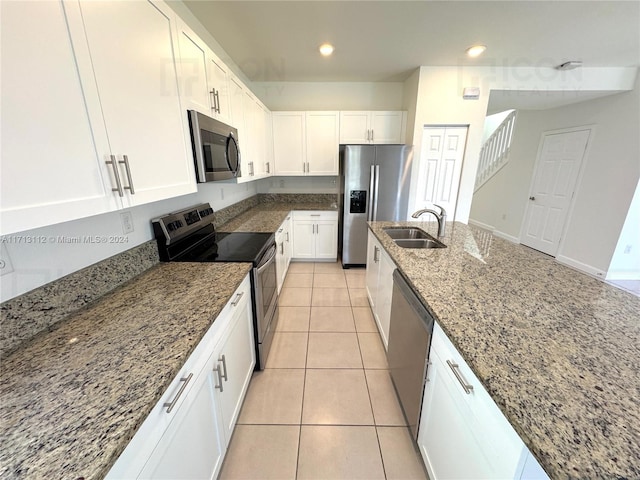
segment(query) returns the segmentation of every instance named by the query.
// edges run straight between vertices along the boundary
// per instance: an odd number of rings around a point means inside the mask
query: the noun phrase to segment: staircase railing
[[[493,176],[508,162],[511,143],[516,115],[515,109],[503,121],[500,125],[484,144],[481,150],[479,164],[474,191],[476,191]]]

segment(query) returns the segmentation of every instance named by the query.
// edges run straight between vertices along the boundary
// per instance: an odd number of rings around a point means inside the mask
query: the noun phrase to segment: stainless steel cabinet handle
[[[459,371],[459,365],[448,360],[446,362],[454,374],[454,375],[464,389],[465,393],[470,394],[473,389],[473,385],[468,384],[464,379]]]
[[[191,373],[186,377],[180,378],[180,382],[184,382],[183,383],[173,400],[170,402],[163,403],[165,404],[162,406],[167,408],[166,413],[171,413],[177,402],[180,397],[193,377],[193,373]]]
[[[280,246],[280,254],[283,255],[284,253],[284,243],[281,243]]]
[[[211,109],[215,112],[216,112],[216,104],[215,89],[212,89],[210,92],[212,103]]]
[[[270,173],[270,167],[269,162],[266,162],[266,173]]]
[[[286,236],[286,242],[289,242],[289,232],[287,232],[289,231],[285,232]]]
[[[215,93],[216,107],[216,111],[219,115],[221,113],[220,106],[219,95],[219,91],[218,89]]]
[[[226,358],[224,354],[219,358],[219,362],[222,362],[223,372],[221,375],[221,376],[226,382],[228,379],[227,373]]]
[[[236,299],[235,297],[234,301],[230,304],[235,307],[236,306],[239,304],[240,300],[244,294],[244,292],[239,292],[241,293],[236,294]]]
[[[370,141],[370,131],[371,130],[367,129],[367,141]]]
[[[129,190],[131,194],[135,194],[134,186],[133,185],[129,162],[128,157],[127,155],[123,155],[123,160],[122,160],[118,162],[120,164],[124,164],[129,184],[129,186],[125,186],[124,189],[128,189]]]
[[[124,192],[120,178],[116,159],[114,155],[110,155],[110,160],[104,162],[108,165],[111,165],[113,170],[114,175],[117,187],[112,189],[112,191],[117,191],[120,197],[124,197]]]
[[[217,367],[212,369],[214,370],[212,371],[217,372],[218,380],[218,384],[215,385],[215,389],[219,389],[221,393],[224,391],[223,387],[223,383],[221,371],[221,367],[219,364]]]
[[[308,216],[315,217],[319,217],[322,215],[320,214],[311,214]]]
[[[375,130],[371,129],[371,141],[374,142],[374,131]]]
[[[374,263],[377,263],[379,259],[379,250],[377,246],[374,246],[374,259],[373,257]]]

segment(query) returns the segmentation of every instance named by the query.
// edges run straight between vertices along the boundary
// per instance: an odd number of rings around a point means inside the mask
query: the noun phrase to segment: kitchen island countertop
[[[401,270],[517,432],[551,478],[640,478],[640,298],[560,264],[547,255],[496,237],[489,232],[459,223],[448,222],[444,249],[406,249],[398,247],[382,228],[390,226],[417,226],[436,236],[436,223],[408,222],[372,222],[368,225],[397,266]]]
[[[98,479],[104,477],[159,399],[252,267],[250,263],[165,263],[154,267],[57,324],[53,331],[40,334],[2,361],[0,379],[0,478]]]

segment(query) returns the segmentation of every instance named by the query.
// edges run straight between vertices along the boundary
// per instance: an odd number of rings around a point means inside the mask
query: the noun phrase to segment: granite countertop
[[[218,227],[216,231],[223,232],[255,232],[272,233],[276,231],[285,219],[288,213],[293,210],[328,210],[337,211],[337,204],[330,202],[315,202],[311,203],[293,202],[269,202],[259,204]]]
[[[407,222],[371,222],[370,228],[419,295],[528,447],[551,478],[640,478],[640,302],[640,298],[560,264],[547,255],[493,236],[489,232],[458,223],[448,223],[444,242],[449,248],[417,250],[399,248],[382,229],[386,226],[419,226],[435,236],[437,223]]]
[[[251,268],[250,263],[167,263],[154,267],[57,324],[54,330],[37,336],[20,349],[3,359],[0,377],[0,440],[0,478],[98,479],[104,477]]]

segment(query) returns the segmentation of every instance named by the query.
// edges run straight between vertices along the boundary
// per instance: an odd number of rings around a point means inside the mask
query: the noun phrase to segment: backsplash
[[[158,263],[159,259],[156,241],[152,240],[126,251],[106,259],[0,304],[0,359],[19,347],[21,343],[31,338],[43,330],[51,330],[55,324],[64,318]]]
[[[286,203],[337,203],[338,199],[338,194],[332,194],[320,193],[312,194],[294,193],[288,194],[258,193],[259,203],[267,203],[271,202]]]

